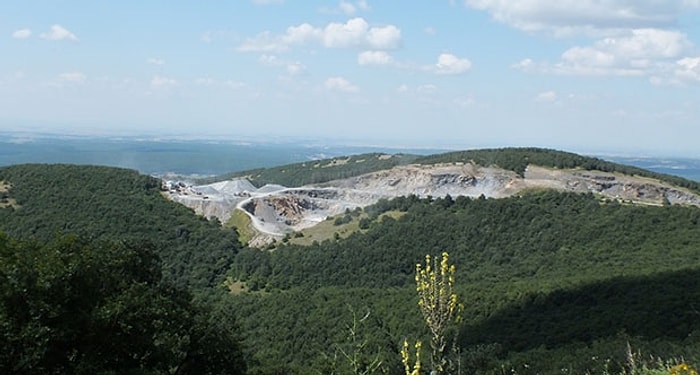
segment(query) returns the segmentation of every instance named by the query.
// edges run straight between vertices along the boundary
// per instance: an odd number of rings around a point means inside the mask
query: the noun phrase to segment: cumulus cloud
[[[329,90],[339,91],[349,93],[354,93],[359,92],[359,88],[350,82],[346,79],[342,77],[336,76],[338,77],[331,77],[326,80],[324,86]]]
[[[244,52],[280,52],[288,50],[290,46],[316,43],[328,48],[363,48],[377,50],[397,49],[401,45],[401,30],[393,25],[389,25],[378,27],[372,27],[361,17],[351,19],[344,23],[330,23],[322,28],[313,26],[307,23],[289,27],[283,35],[275,35],[266,31],[244,41],[236,50]]]
[[[60,25],[56,24],[52,25],[49,31],[40,35],[40,37],[47,40],[60,41],[66,40],[69,41],[77,41],[78,39],[75,34],[74,34]]]
[[[150,83],[150,87],[153,89],[163,89],[171,87],[177,86],[178,82],[174,79],[166,77],[156,75],[151,79]]]
[[[676,76],[684,80],[688,80],[700,83],[700,57],[687,57],[677,61],[674,72]]]
[[[471,67],[471,61],[465,58],[459,58],[453,54],[447,53],[443,53],[438,56],[438,60],[432,69],[437,74],[451,75],[460,74],[467,72]]]
[[[700,8],[700,1],[692,0],[645,1],[631,0],[611,0],[607,1],[591,0],[465,0],[466,5],[471,7],[489,12],[494,19],[520,29],[528,31],[548,31],[558,35],[567,35],[579,33],[603,33],[621,29],[644,28],[666,28],[675,25],[680,15],[685,11]]]
[[[384,51],[363,51],[358,56],[358,65],[390,65],[394,63],[393,57]]]
[[[577,46],[570,48],[562,53],[559,62],[553,64],[537,63],[528,58],[514,64],[513,68],[527,72],[533,72],[584,75],[619,75],[636,76],[657,74],[661,71],[666,69],[668,65],[681,58],[683,54],[692,49],[692,44],[688,39],[686,35],[680,32],[655,29],[634,29],[620,36],[603,38],[587,46]]]
[[[27,28],[23,28],[15,31],[12,33],[12,37],[16,39],[26,39],[32,36],[32,32],[31,30]]]

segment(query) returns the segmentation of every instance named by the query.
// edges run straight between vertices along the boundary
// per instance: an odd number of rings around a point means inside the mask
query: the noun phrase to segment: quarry
[[[400,196],[415,195],[421,197],[465,196],[470,197],[504,198],[539,189],[548,189],[585,193],[593,193],[603,198],[634,204],[657,205],[667,204],[700,205],[700,196],[688,190],[649,178],[597,171],[555,169],[529,165],[523,177],[511,171],[495,167],[486,167],[470,163],[448,163],[442,164],[397,166],[393,168],[318,184],[293,187],[269,184],[258,188],[245,178],[222,181],[204,185],[191,184],[180,181],[164,181],[164,194],[173,200],[193,209],[198,214],[226,223],[235,210],[240,210],[250,217],[252,225],[260,233],[256,241],[260,243],[314,226],[330,217],[371,205],[383,198],[388,199]]]

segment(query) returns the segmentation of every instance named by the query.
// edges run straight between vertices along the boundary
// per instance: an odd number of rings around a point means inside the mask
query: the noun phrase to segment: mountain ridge
[[[288,234],[312,227],[330,217],[373,204],[379,200],[411,195],[426,197],[464,196],[473,197],[502,198],[524,193],[533,189],[550,189],[583,193],[590,192],[597,194],[603,199],[613,199],[636,204],[687,204],[700,206],[700,184],[674,176],[656,173],[642,169],[561,151],[534,148],[469,150],[424,156],[373,153],[328,159],[306,163],[299,163],[267,169],[241,172],[231,175],[230,179],[209,184],[185,186],[171,182],[167,184],[168,197],[189,207],[204,216],[217,218],[222,222],[227,222],[235,210],[242,210],[248,215],[259,235],[253,242],[259,245],[265,245]],[[299,184],[290,186],[283,183]]]

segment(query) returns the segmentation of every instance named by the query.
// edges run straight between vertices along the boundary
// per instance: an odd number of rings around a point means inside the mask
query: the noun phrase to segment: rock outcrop
[[[290,187],[267,185],[258,189],[245,179],[225,181],[203,186],[193,186],[177,182],[167,182],[164,187],[170,198],[192,208],[198,213],[208,217],[216,217],[223,222],[228,221],[234,209],[241,209],[249,215],[256,229],[267,236],[278,237],[290,232],[310,227],[331,216],[340,214],[349,209],[371,205],[380,199],[414,194],[421,197],[463,196],[501,198],[518,194],[529,189],[554,189],[562,191],[589,192],[611,199],[616,199],[639,204],[684,204],[700,206],[700,196],[687,190],[656,180],[641,177],[595,171],[565,170],[529,166],[523,178],[511,171],[471,164],[455,163],[456,164],[400,166],[351,178],[333,181],[316,186]]]

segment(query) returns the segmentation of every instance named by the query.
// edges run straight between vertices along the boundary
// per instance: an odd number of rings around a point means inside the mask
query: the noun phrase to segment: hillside
[[[0,231],[17,238],[47,241],[62,233],[72,233],[96,239],[112,239],[148,242],[158,248],[158,254],[164,261],[165,277],[179,285],[202,286],[216,285],[231,262],[239,247],[235,230],[221,228],[220,222],[206,220],[196,215],[190,209],[165,199],[161,192],[161,182],[154,178],[141,175],[134,171],[110,167],[36,164],[11,166],[0,168],[0,180],[4,182],[8,202],[15,202],[4,209],[0,205]]]
[[[0,231],[21,241],[51,243],[58,234],[75,234],[97,243],[128,244],[127,249],[145,249],[162,259],[163,282],[176,288],[192,288],[195,298],[223,302],[226,320],[207,317],[195,324],[224,330],[229,337],[241,337],[249,374],[343,373],[351,370],[341,356],[362,344],[362,360],[381,359],[383,373],[403,374],[398,351],[403,340],[425,339],[428,334],[418,311],[414,280],[415,265],[427,255],[448,251],[457,268],[455,285],[465,308],[457,339],[463,373],[490,374],[506,372],[524,374],[585,373],[621,374],[625,369],[627,342],[647,358],[682,359],[693,365],[700,364],[700,321],[694,301],[700,297],[697,279],[700,268],[700,215],[694,183],[614,164],[543,149],[487,150],[492,159],[478,159],[474,153],[443,154],[371,171],[345,169],[345,177],[289,188],[272,179],[261,186],[242,179],[192,186],[173,181],[165,183],[129,170],[90,166],[54,165],[22,165],[0,168],[1,193],[7,203],[0,210]],[[321,217],[323,203],[352,209],[324,225],[338,232],[351,226],[354,230],[320,239],[304,237],[305,243],[299,246],[286,234],[272,252],[240,246],[235,228],[226,228],[171,200],[174,192],[201,202],[214,201],[216,192],[224,191],[262,222],[298,226],[290,219],[313,212]],[[33,267],[34,255],[16,257],[14,242],[7,242],[0,265],[12,271],[14,262],[41,275],[57,271],[72,282],[103,287],[93,264],[102,265],[100,258],[85,260],[86,278],[68,268]],[[42,313],[67,310],[50,298],[65,285],[31,281],[32,277],[21,279],[39,291],[26,297],[32,306],[50,306],[30,312],[47,318],[48,327],[64,327],[68,338],[73,327]],[[55,245],[37,246],[47,265],[60,252]],[[544,158],[521,169],[504,161],[524,158]],[[108,259],[109,275],[119,275],[121,262]],[[318,162],[329,170],[349,164],[331,160]],[[6,282],[1,291],[15,297],[23,293]],[[226,368],[226,359],[215,356],[217,367]],[[172,346],[185,348],[188,340],[171,342]],[[16,278],[16,274],[0,270],[0,277]],[[354,321],[357,341],[348,337]],[[4,328],[0,323],[0,334],[17,336]],[[592,160],[598,169],[583,169]],[[157,310],[153,316],[166,316],[168,311]],[[79,300],[90,300],[75,289]],[[232,292],[224,296],[224,284]],[[390,156],[374,155],[388,161]]]
[[[264,245],[289,233],[302,231],[318,224],[331,217],[376,203],[380,200],[403,196],[434,197],[457,196],[502,198],[522,194],[527,191],[545,189],[586,193],[591,192],[603,198],[620,200],[628,203],[653,205],[672,204],[700,205],[699,184],[673,176],[659,174],[632,167],[558,151],[528,148],[524,149],[478,150],[417,157],[398,155],[370,154],[289,165],[268,170],[239,173],[237,178],[204,185],[184,186],[180,184],[171,184],[169,192],[171,198],[192,208],[200,214],[227,222],[235,209],[247,213],[259,234],[253,237],[252,244]],[[295,183],[303,185],[283,185],[288,183]]]

